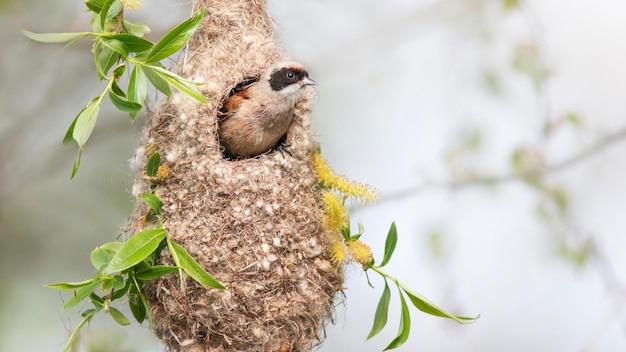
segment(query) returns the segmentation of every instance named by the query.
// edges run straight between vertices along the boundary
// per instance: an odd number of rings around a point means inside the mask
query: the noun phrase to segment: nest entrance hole
[[[235,94],[249,87],[254,84],[260,80],[260,75],[256,76],[248,77],[238,83],[222,98],[218,111],[218,121],[226,117],[226,104],[229,98]],[[248,157],[232,156],[227,154],[224,147],[221,142],[221,137],[218,132],[218,141],[222,155],[225,160],[234,161],[243,160],[241,159],[255,158],[253,157]],[[278,150],[288,152],[285,148],[286,144],[287,132],[274,147],[269,150],[261,155],[272,153]]]
[[[220,105],[218,117],[223,117],[225,113],[225,104],[228,99],[235,94],[247,88],[253,84],[259,81],[260,76],[255,76],[246,78],[238,83],[230,90],[228,94],[224,96]]]

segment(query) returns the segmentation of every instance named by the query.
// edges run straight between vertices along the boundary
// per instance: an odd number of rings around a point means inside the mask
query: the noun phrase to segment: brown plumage
[[[288,61],[282,61],[273,65],[260,76],[259,80],[236,92],[228,98],[221,109],[222,116],[219,122],[219,137],[226,156],[236,158],[254,157],[275,148],[288,129],[292,122],[295,105],[301,99],[306,87],[316,83],[308,77],[308,72],[301,64]]]

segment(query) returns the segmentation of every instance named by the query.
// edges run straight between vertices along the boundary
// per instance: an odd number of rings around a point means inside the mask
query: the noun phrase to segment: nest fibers
[[[273,63],[287,58],[274,42],[272,23],[266,12],[265,1],[256,0],[204,0],[195,2],[195,7],[205,6],[207,10],[204,22],[190,43],[182,63],[176,69],[182,76],[206,83],[199,88],[212,102],[205,106],[178,92],[149,112],[134,164],[141,171],[151,153],[160,151],[164,163],[171,169],[170,176],[157,186],[155,194],[163,201],[164,226],[174,240],[184,246],[203,267],[225,286],[226,290],[208,289],[189,278],[185,278],[186,292],[181,292],[177,274],[169,275],[151,283],[146,289],[156,334],[173,351],[309,351],[321,340],[318,334],[331,317],[334,296],[344,282],[341,269],[329,261],[328,236],[322,225],[323,214],[318,201],[317,179],[313,170],[312,159],[316,145],[310,125],[310,94],[297,104],[293,121],[282,147],[258,157],[236,161],[224,159],[220,150],[217,132],[217,116],[221,103],[238,83],[259,75]],[[139,218],[148,211],[139,201],[130,225],[136,229]],[[139,179],[134,188],[135,197],[148,190],[148,185]],[[173,264],[166,248],[160,260],[164,263]]]

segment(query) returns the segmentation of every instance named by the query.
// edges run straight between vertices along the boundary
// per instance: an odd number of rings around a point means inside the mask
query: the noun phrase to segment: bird
[[[281,61],[271,65],[255,82],[244,82],[236,87],[220,109],[218,132],[220,143],[223,148],[225,156],[236,159],[254,157],[274,149],[285,135],[293,120],[295,106],[305,93],[307,87],[316,85],[315,81],[310,78],[307,70],[302,64],[291,61]]]

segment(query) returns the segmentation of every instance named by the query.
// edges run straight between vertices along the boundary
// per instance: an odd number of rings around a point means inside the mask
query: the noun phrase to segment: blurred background
[[[320,89],[313,122],[326,159],[339,172],[380,189],[382,200],[375,206],[353,209],[352,218],[365,224],[364,239],[381,259],[388,226],[396,220],[400,240],[394,257],[386,270],[452,313],[482,318],[470,326],[412,311],[412,333],[402,351],[626,351],[626,163],[624,157],[626,150],[626,2],[615,0],[589,2],[557,0],[415,0],[409,1],[269,0],[281,43],[295,58],[305,63]],[[82,1],[0,0],[0,159],[0,351],[60,351],[79,318],[77,310],[59,312],[67,296],[42,286],[46,283],[83,280],[93,275],[88,253],[99,244],[114,240],[134,207],[129,192],[133,177],[128,168],[142,119],[131,125],[127,117],[105,104],[75,180],[68,179],[76,150],[59,143],[77,112],[99,92],[88,40],[69,48],[31,42],[19,34],[19,27],[36,32],[87,31],[89,19]],[[326,339],[319,351],[380,351],[395,337],[400,319],[398,297],[393,295],[387,329],[366,343],[383,282],[373,277],[373,290],[359,266],[347,267],[346,300],[338,305],[334,323],[325,328]],[[119,328],[108,316],[97,316],[81,337],[82,351],[164,351],[146,327]],[[147,23],[154,30],[147,38],[155,40],[191,13],[188,2],[146,0],[141,10],[125,16]]]

